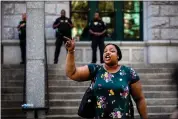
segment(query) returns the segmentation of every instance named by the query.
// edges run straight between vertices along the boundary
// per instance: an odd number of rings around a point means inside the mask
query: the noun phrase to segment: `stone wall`
[[[114,43],[120,46],[123,56],[121,62],[121,63],[128,64],[132,63],[133,64],[142,64],[147,63],[147,50],[146,43],[144,42],[105,42],[106,44],[109,43]],[[13,40],[13,42],[10,40],[5,40],[2,42],[4,46],[4,62],[2,63],[7,64],[19,64],[20,62],[20,55],[19,43],[17,40]],[[76,42],[75,57],[76,63],[82,64],[91,63],[92,53],[91,46],[90,42]],[[48,40],[47,43],[47,56],[48,64],[53,64],[55,47],[54,48],[55,43],[55,40]],[[66,49],[62,46],[58,64],[60,64],[60,68],[64,68],[65,64],[66,54]],[[100,63],[99,50],[98,48],[97,53],[97,57],[98,63]]]
[[[18,39],[18,32],[17,27],[19,23],[19,22],[21,19],[21,15],[22,13],[26,13],[26,3],[24,2],[2,2],[2,38],[5,39]]]
[[[150,2],[144,2],[143,10],[144,12],[143,20],[144,22],[144,41],[138,42],[112,42],[118,44],[121,48],[124,55],[122,62],[127,63],[172,63],[178,61],[178,55],[173,55],[178,53],[178,29],[177,31],[178,25],[178,2],[174,1],[166,2],[157,2],[154,1]],[[18,39],[18,33],[16,28],[18,24],[21,19],[21,14],[26,12],[26,2],[2,2],[2,25],[3,55],[3,59],[5,64],[16,64],[20,62],[20,54],[19,41],[13,39]],[[53,63],[55,46],[55,30],[52,29],[52,25],[56,18],[60,16],[61,9],[66,9],[66,16],[69,17],[69,2],[56,1],[54,2],[45,2],[45,39],[47,39],[47,47],[48,63]],[[86,63],[91,62],[91,51],[90,42],[78,42],[76,46],[76,61],[79,63]],[[59,59],[60,63],[64,65],[66,52],[63,46],[61,52]],[[99,52],[98,57],[99,59]]]
[[[178,25],[178,2],[176,1],[165,1],[167,2],[159,1],[150,1],[152,2],[148,2],[148,12],[147,16],[148,20],[147,27],[148,25],[148,40],[178,40],[178,29],[177,31]]]
[[[147,16],[143,16],[147,21],[144,20],[147,27],[145,31],[147,31],[147,32],[143,34],[147,34],[148,38],[146,39],[151,40],[178,40],[178,29],[177,31],[178,25],[178,2],[176,1],[163,2],[157,1],[158,2],[153,1],[149,2],[148,3],[146,7],[145,5],[143,11],[147,11]],[[12,2],[2,2],[2,33],[3,39],[18,39],[18,32],[16,27],[21,19],[21,14],[26,12],[26,2],[14,2],[10,1]],[[52,29],[52,25],[56,18],[60,16],[60,12],[62,8],[66,10],[66,16],[69,17],[70,11],[69,6],[70,6],[68,1],[56,1],[54,2],[45,2],[45,38],[48,39],[54,39],[55,37],[55,31],[56,30]]]
[[[26,13],[26,2],[14,2],[10,1],[12,2],[2,2],[2,23],[3,39],[14,39],[18,40],[18,34],[17,27],[21,19],[21,17],[22,13]],[[52,25],[56,18],[60,16],[60,13],[61,9],[65,9],[66,11],[66,16],[69,17],[69,2],[64,1],[59,1],[57,2],[45,2],[45,38],[48,39],[54,39],[55,37],[55,30],[52,29]]]
[[[69,7],[69,2],[57,1],[59,2],[45,2],[45,35],[46,39],[54,39],[55,37],[55,31],[52,27],[53,24],[57,17],[58,18],[60,15],[60,13],[62,9],[66,10],[66,16],[69,17],[69,12],[70,14]]]

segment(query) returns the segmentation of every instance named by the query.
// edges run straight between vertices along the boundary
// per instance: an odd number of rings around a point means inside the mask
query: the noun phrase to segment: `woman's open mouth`
[[[108,55],[105,56],[106,61],[110,60],[112,58]]]

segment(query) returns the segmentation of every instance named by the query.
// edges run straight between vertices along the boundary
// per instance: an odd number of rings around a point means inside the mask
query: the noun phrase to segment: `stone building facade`
[[[174,63],[178,61],[178,55],[178,29],[177,31],[178,25],[178,2],[174,1],[164,2],[158,1],[160,2],[149,1],[151,2],[143,1],[143,41],[126,41],[128,42],[120,41],[108,41],[105,43],[111,42],[115,43],[120,46],[122,51],[123,55],[122,63],[133,64],[131,63],[138,64],[167,63]],[[2,18],[2,28],[1,26],[2,34],[2,39],[1,37],[2,45],[2,60],[4,64],[18,64],[20,61],[20,50],[18,36],[18,32],[16,27],[21,19],[21,14],[26,12],[27,10],[26,6],[26,2],[1,2],[2,10],[1,8]],[[52,28],[52,24],[59,15],[61,9],[65,9],[68,17],[70,16],[70,5],[69,1],[57,1],[53,2],[45,2],[45,7],[44,11],[45,15],[45,40],[47,44],[47,51],[48,63],[51,64],[53,63],[55,44],[55,32]],[[90,41],[84,41],[80,42],[76,42],[76,62],[81,63],[87,63],[91,62],[91,52]],[[59,64],[65,64],[65,58],[66,52],[64,46],[59,57]],[[98,53],[98,59],[99,57],[99,51]],[[65,66],[61,65],[63,67]]]

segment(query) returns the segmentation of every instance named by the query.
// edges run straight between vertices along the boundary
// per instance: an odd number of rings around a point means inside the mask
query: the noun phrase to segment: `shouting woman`
[[[94,94],[96,98],[96,104],[95,113],[96,111],[95,119],[106,118],[111,118],[128,119],[129,117],[129,102],[130,102],[129,98],[130,94],[133,98],[136,104],[139,113],[141,118],[144,119],[148,119],[146,105],[146,103],[139,77],[136,72],[132,68],[122,65],[118,64],[122,57],[122,54],[120,49],[117,45],[113,44],[107,44],[104,49],[104,52],[103,57],[104,63],[103,65],[91,64],[79,67],[76,67],[75,62],[74,54],[75,50],[75,41],[73,40],[68,40],[66,43],[66,47],[68,50],[68,52],[66,60],[66,73],[69,78],[75,81],[87,81],[93,79],[94,79],[93,90],[94,90]]]

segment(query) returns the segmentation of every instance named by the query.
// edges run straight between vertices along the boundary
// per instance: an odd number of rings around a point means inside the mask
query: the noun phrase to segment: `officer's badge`
[[[98,22],[94,22],[94,25],[98,25]]]
[[[60,22],[64,22],[64,20],[60,20]]]
[[[65,20],[66,24],[68,21],[69,20]]]

